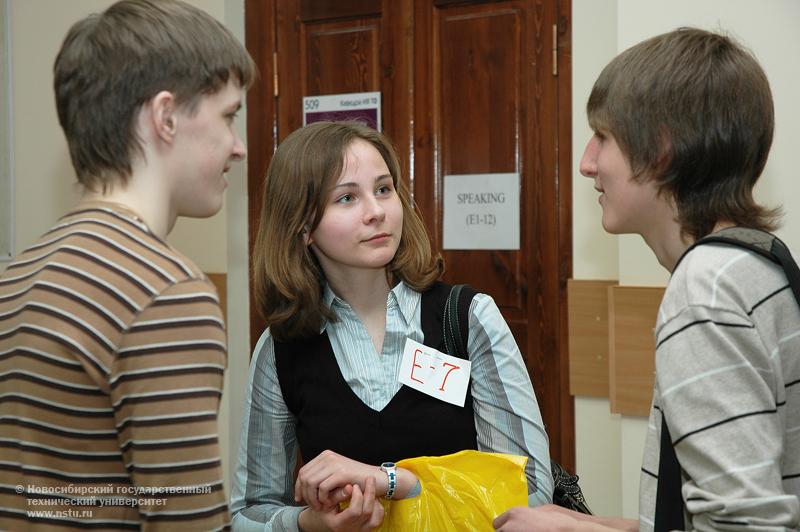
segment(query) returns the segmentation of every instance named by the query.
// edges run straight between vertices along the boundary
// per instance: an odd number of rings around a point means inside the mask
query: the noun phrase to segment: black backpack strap
[[[723,243],[747,249],[756,253],[781,266],[784,271],[796,301],[800,304],[800,269],[791,254],[785,243],[776,236],[770,233],[756,229],[740,227],[730,227],[698,240],[687,249],[681,257],[675,267],[693,249],[699,245],[710,243]]]
[[[794,260],[787,246],[779,239],[776,236],[773,241],[771,250],[774,256],[779,260],[780,264],[783,268],[790,286],[798,305],[800,305],[800,269]]]
[[[680,466],[672,442],[666,420],[662,411],[660,447],[654,526],[655,532],[665,532],[675,530],[683,530],[685,526],[684,519],[684,503],[682,495],[682,483]]]
[[[473,299],[477,292],[468,285],[463,284],[452,286],[445,304],[443,320],[443,330],[447,354],[468,360],[469,356],[467,348],[469,325],[469,308]]]

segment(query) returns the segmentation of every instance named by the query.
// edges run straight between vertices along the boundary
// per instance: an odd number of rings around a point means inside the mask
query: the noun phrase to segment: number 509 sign
[[[381,92],[366,92],[364,93],[354,93],[314,96],[307,96],[303,98],[303,125],[325,120],[339,121],[344,120],[355,120],[363,122],[381,132]]]
[[[470,379],[471,361],[448,355],[407,338],[398,378],[399,382],[439,399],[458,406],[464,406],[467,388]]]

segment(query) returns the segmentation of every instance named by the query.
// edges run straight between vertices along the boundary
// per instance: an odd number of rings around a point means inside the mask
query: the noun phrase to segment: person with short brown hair
[[[753,198],[753,189],[765,166],[773,139],[774,113],[769,82],[762,68],[749,52],[725,35],[684,28],[670,34],[649,39],[623,52],[604,69],[595,83],[587,104],[589,124],[595,132],[610,131],[629,161],[634,179],[641,181],[652,179],[660,193],[674,198],[682,231],[694,240],[710,234],[719,220],[768,231],[776,228],[779,211],[758,205]]]
[[[765,232],[776,228],[779,210],[758,205],[752,191],[764,168],[773,137],[774,117],[772,97],[767,77],[755,57],[731,37],[699,29],[683,28],[643,41],[617,56],[601,73],[589,97],[587,112],[593,130],[579,167],[600,194],[603,228],[613,234],[640,234],[671,277],[660,306],[656,325],[655,386],[642,467],[638,521],[584,516],[553,507],[538,509],[514,508],[495,519],[496,530],[601,530],[612,528],[639,530],[796,530],[800,525],[800,337],[800,309],[782,268],[759,253],[728,243],[693,244],[703,238],[736,228]]]
[[[167,87],[172,95],[171,105],[192,115],[203,98],[218,92],[231,82],[242,88],[249,86],[255,76],[255,65],[245,49],[221,23],[203,11],[181,1],[139,0],[117,2],[102,13],[91,15],[73,25],[65,38],[53,68],[55,97],[59,121],[67,138],[71,158],[79,181],[87,190],[102,191],[118,183],[125,185],[130,177],[134,160],[143,155],[143,140],[137,136],[139,112],[145,103]]]
[[[204,12],[179,0],[123,0],[72,25],[53,65],[56,106],[83,195],[80,203],[10,263],[0,279],[0,529],[85,529],[222,530],[231,520],[223,486],[217,421],[227,354],[225,327],[216,289],[203,272],[165,241],[178,216],[209,217],[221,209],[229,165],[246,157],[246,149],[234,126],[234,119],[256,70],[248,53],[223,25]]]
[[[548,442],[532,385],[515,340],[492,298],[478,292],[463,310],[469,324],[463,332],[471,366],[463,407],[426,395],[398,381],[405,343],[410,339],[444,352],[443,311],[450,287],[438,281],[443,269],[441,258],[433,252],[422,221],[413,207],[395,152],[386,136],[358,122],[318,122],[291,133],[276,149],[265,180],[260,224],[254,247],[254,292],[268,326],[253,352],[241,443],[231,502],[234,530],[371,530],[383,522],[383,509],[376,498],[404,498],[420,493],[420,484],[409,470],[394,467],[394,461],[421,456],[442,456],[468,449],[525,455],[529,505],[551,502],[553,481],[550,471]],[[293,486],[297,451],[305,462]],[[350,499],[348,508],[340,512],[335,504],[342,497]]]

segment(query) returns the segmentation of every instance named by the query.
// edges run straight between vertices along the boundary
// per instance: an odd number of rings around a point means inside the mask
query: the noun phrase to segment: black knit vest
[[[290,342],[275,342],[276,369],[285,404],[297,419],[296,433],[303,461],[308,462],[327,448],[362,463],[378,465],[385,461],[395,461],[416,456],[439,456],[477,447],[472,396],[468,386],[464,407],[459,407],[434,398],[403,385],[382,411],[376,411],[364,404],[347,385],[337,363],[326,332],[314,337]],[[445,352],[442,318],[450,286],[438,282],[421,295],[421,322],[425,345]],[[462,299],[468,306],[472,297]]]

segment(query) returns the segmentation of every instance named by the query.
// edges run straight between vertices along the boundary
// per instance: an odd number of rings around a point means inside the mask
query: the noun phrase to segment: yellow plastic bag
[[[421,482],[422,490],[418,497],[384,502],[385,516],[379,531],[428,532],[482,531],[492,530],[492,521],[496,516],[514,506],[527,506],[527,483],[524,470],[528,457],[468,450],[440,457],[421,457],[402,460],[396,464],[413,472]]]

